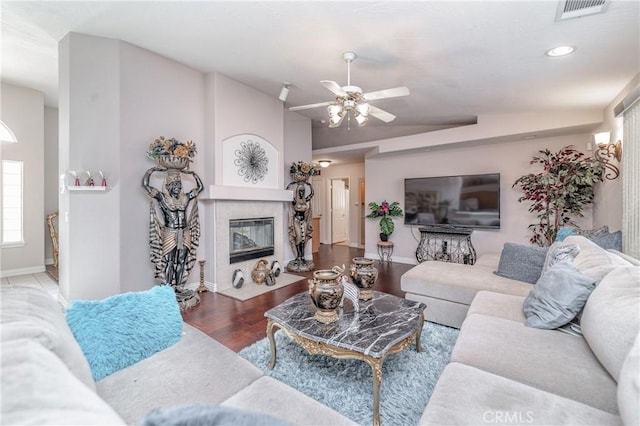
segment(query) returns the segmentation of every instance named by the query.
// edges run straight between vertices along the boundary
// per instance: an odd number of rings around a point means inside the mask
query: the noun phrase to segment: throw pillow
[[[523,306],[524,314],[526,318],[525,325],[531,327],[545,329],[554,329],[566,324],[576,317],[585,304],[596,283],[594,279],[588,277],[577,271],[572,263],[562,262],[555,265],[542,275],[531,292],[525,299]]]
[[[541,276],[554,265],[561,262],[572,262],[581,250],[576,244],[559,241],[555,241],[549,248],[546,255],[542,271]]]
[[[496,275],[533,284],[538,280],[542,272],[543,267],[548,249],[547,247],[528,246],[508,242],[504,244],[498,266],[498,270],[494,272]]]
[[[566,226],[560,228],[556,236],[556,241],[563,241],[566,237],[574,235],[584,236],[588,238],[601,236],[605,235],[609,233],[609,229],[607,225],[605,225],[599,228],[590,230],[584,230],[570,227]]]
[[[141,421],[140,426],[210,426],[223,425],[246,426],[289,426],[290,423],[278,418],[265,414],[229,407],[225,407],[202,404],[194,404],[173,407],[157,408],[150,411]]]
[[[100,301],[74,301],[66,311],[66,320],[89,363],[94,380],[98,381],[106,376],[148,357],[157,352],[173,345],[180,340],[182,333],[182,319],[174,290],[168,285],[154,286],[148,291],[119,294]]]
[[[599,246],[605,249],[611,249],[619,251],[623,250],[622,249],[622,231],[616,231],[618,232],[604,234],[595,236],[586,236],[588,238]]]

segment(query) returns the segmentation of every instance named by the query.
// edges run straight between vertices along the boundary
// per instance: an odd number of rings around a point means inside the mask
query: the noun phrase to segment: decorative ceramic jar
[[[309,286],[309,293],[316,308],[314,319],[325,324],[332,323],[338,321],[339,317],[337,310],[342,300],[344,290],[343,281],[347,278],[341,273],[345,270],[336,266],[330,270],[323,270],[313,271],[313,280],[308,280]]]
[[[350,275],[353,281],[359,289],[359,300],[370,300],[372,297],[372,289],[377,279],[378,273],[377,269],[373,266],[374,260],[362,257],[357,257],[352,259],[352,263],[350,266]]]
[[[256,264],[251,274],[253,280],[256,284],[260,285],[264,283],[266,279],[268,274],[271,272],[267,265],[269,263],[264,259],[260,259]]]

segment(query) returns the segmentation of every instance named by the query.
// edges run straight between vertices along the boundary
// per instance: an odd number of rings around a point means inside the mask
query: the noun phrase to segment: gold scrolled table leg
[[[376,358],[364,356],[362,359],[371,366],[372,370],[373,386],[373,426],[380,426],[380,391],[382,380],[382,365],[384,361],[384,358]]]
[[[272,320],[268,318],[267,327],[267,336],[270,342],[271,352],[271,356],[269,365],[269,369],[274,369],[276,362],[276,357],[277,353],[275,340],[274,335],[274,326],[279,326]]]
[[[424,312],[423,312],[420,319],[421,319],[419,327],[416,333],[416,339],[415,337],[416,345],[416,352],[423,352],[424,350],[421,345],[420,341],[421,339],[421,335],[423,328],[425,320],[424,317]]]

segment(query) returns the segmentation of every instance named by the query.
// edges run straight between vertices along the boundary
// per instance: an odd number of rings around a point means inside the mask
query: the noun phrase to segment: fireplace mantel
[[[275,201],[284,202],[293,200],[293,191],[269,188],[257,188],[233,186],[221,185],[209,185],[206,195],[198,197],[202,200],[225,200],[248,201]]]

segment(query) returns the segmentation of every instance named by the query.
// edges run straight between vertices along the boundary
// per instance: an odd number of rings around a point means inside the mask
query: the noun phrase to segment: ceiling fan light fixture
[[[339,127],[342,122],[346,112],[342,104],[336,102],[331,104],[327,108],[330,122],[328,127]]]

